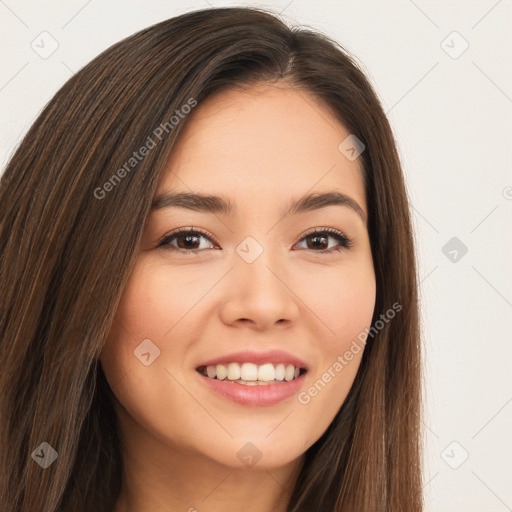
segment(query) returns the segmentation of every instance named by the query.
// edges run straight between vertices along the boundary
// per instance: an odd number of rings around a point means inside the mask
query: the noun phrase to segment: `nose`
[[[293,291],[289,282],[288,274],[273,262],[269,262],[264,253],[254,262],[248,263],[240,258],[235,263],[235,268],[229,273],[230,277],[229,282],[225,284],[228,290],[224,293],[228,296],[223,301],[221,309],[221,319],[228,325],[245,324],[255,330],[263,330],[271,328],[275,324],[287,326],[295,323],[299,316],[298,297]]]

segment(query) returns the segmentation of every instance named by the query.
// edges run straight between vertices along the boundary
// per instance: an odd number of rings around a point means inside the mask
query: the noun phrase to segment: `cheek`
[[[172,273],[172,283],[167,273],[161,271],[154,265],[148,264],[141,258],[137,263],[128,282],[118,307],[112,328],[101,355],[101,364],[108,382],[121,407],[117,409],[123,418],[136,418],[137,422],[153,433],[166,432],[172,437],[181,435],[179,426],[176,422],[176,411],[186,411],[190,404],[190,397],[177,382],[182,380],[181,375],[176,375],[173,366],[179,368],[187,352],[187,314],[192,316],[191,309],[206,290],[202,291],[202,285],[193,282],[185,273]],[[168,349],[171,342],[172,350]]]
[[[150,379],[155,372],[148,372],[146,368],[166,368],[179,367],[186,358],[189,345],[198,336],[196,331],[201,331],[204,321],[199,304],[219,279],[218,275],[212,272],[200,279],[197,271],[190,269],[188,271],[178,270],[171,271],[164,265],[150,261],[150,256],[140,255],[126,286],[116,312],[111,331],[102,352],[101,361],[109,383],[118,381],[128,374],[133,380]],[[147,367],[143,365],[138,357],[143,349],[138,347],[146,347],[142,353],[150,352],[149,361],[153,360],[155,354],[159,356]]]
[[[374,311],[376,296],[376,287],[373,267],[369,268],[361,266],[339,273],[339,282],[326,282],[322,299],[324,309],[322,319],[329,328],[329,334],[317,340],[323,366],[317,369],[318,375],[324,375],[327,370],[331,376],[335,374],[337,378],[326,376],[322,379],[334,384],[330,386],[335,394],[341,390],[343,395],[348,391],[357,372],[364,347],[364,335],[370,327]],[[336,364],[342,360],[343,370]]]
[[[147,368],[155,368],[161,362],[162,350],[161,343],[162,335],[171,329],[180,317],[182,306],[176,298],[176,294],[165,292],[166,286],[161,280],[159,274],[149,267],[145,268],[139,261],[135,266],[121,298],[108,339],[101,354],[101,360],[104,372],[112,388],[121,380],[140,381],[148,376]],[[144,363],[152,363],[146,367]],[[123,379],[129,375],[129,379]]]
[[[160,340],[173,336],[175,327],[181,329],[185,322],[181,322],[187,315],[191,313],[194,307],[215,281],[215,276],[205,280],[199,280],[194,272],[170,271],[161,265],[148,263],[141,256],[134,269],[125,289],[116,313],[114,331],[116,327],[121,328],[120,335],[125,338],[130,336],[139,340],[139,344],[144,338]],[[112,342],[118,336],[111,334]]]
[[[357,335],[359,331],[370,325],[375,305],[375,286],[373,282],[365,279],[358,279],[353,275],[342,280],[338,286],[330,284],[330,288],[325,288],[324,296],[320,299],[322,307],[319,311],[323,312],[322,318],[332,332],[326,338],[326,342],[333,341],[337,344],[343,344],[349,337]]]
[[[305,287],[302,292],[307,299],[308,306],[318,315],[319,321],[317,325],[321,332],[315,340],[319,356],[319,362],[308,377],[307,385],[298,396],[298,415],[307,437],[313,441],[319,438],[332,421],[343,404],[351,388],[360,365],[364,349],[364,335],[370,327],[374,311],[376,295],[376,287],[373,266],[361,265],[343,269],[335,273],[317,273],[311,281],[305,280],[303,286],[310,285],[308,295]],[[308,421],[308,418],[318,418],[315,422]]]
[[[370,261],[363,260],[337,268],[328,267],[316,269],[314,273],[305,271],[298,273],[300,277],[294,284],[294,292],[315,315],[307,315],[317,323],[318,341],[322,347],[322,351],[341,350],[348,341],[370,325],[374,310],[376,295],[376,286],[373,266]]]

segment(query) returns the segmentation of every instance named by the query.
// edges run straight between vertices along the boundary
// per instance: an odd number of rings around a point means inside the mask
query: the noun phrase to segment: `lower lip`
[[[257,385],[251,386],[228,381],[221,381],[207,377],[196,371],[200,379],[215,392],[224,397],[230,400],[246,406],[266,406],[278,403],[298,393],[303,384],[306,373],[291,381],[281,381],[280,383],[264,385]]]

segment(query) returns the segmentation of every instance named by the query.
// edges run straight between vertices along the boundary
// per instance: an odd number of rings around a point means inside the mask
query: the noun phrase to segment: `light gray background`
[[[456,2],[418,0],[317,2],[301,0],[266,2],[191,1],[165,2],[80,0],[61,2],[0,0],[0,113],[0,169],[4,169],[10,155],[43,106],[75,71],[111,44],[140,29],[183,12],[208,6],[257,5],[273,8],[291,22],[318,28],[332,36],[357,58],[377,90],[395,132],[407,180],[416,233],[421,285],[422,328],[425,350],[425,475],[426,511],[504,512],[512,509],[512,354],[511,333],[512,321],[511,246],[512,177],[511,172],[512,85],[511,0],[460,1]],[[43,60],[30,45],[51,50],[51,40],[39,34],[46,30],[60,45],[54,53]],[[461,243],[469,250],[464,255]]]

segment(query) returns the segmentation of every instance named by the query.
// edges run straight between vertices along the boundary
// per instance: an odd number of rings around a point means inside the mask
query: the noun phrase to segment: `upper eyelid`
[[[200,228],[190,226],[188,227],[178,228],[170,233],[163,236],[158,242],[159,245],[163,244],[166,240],[171,239],[176,236],[183,233],[196,233],[208,239],[213,243],[219,245],[214,236]],[[321,233],[325,232],[331,236],[339,235],[345,238],[348,244],[351,245],[353,241],[344,231],[335,228],[324,226],[311,228],[302,234],[296,243],[302,241],[307,236],[317,233]]]
[[[341,234],[345,236],[347,236],[342,230],[335,228],[324,226],[326,227],[320,227],[312,228],[304,232],[301,236],[301,238],[302,238],[310,234],[317,233],[317,232],[322,233],[322,232],[335,233]]]
[[[205,231],[200,228],[192,227],[182,227],[184,228],[179,228],[165,235],[159,239],[159,243],[161,243],[168,239],[180,234],[193,232],[211,240],[212,242],[217,243],[216,238],[211,234]]]

